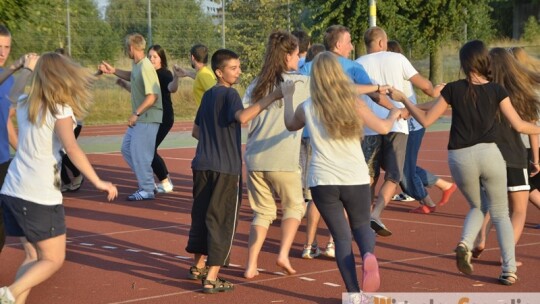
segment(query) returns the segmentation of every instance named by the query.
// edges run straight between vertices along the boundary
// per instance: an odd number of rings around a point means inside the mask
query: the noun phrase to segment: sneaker
[[[78,176],[73,178],[70,184],[69,185],[69,190],[67,191],[73,192],[78,191],[82,185],[84,178],[82,174],[81,174]]]
[[[471,275],[473,271],[473,266],[471,263],[472,252],[468,250],[468,249],[463,243],[459,243],[455,250],[456,256],[456,262],[458,270],[463,273],[469,275]]]
[[[335,258],[335,246],[334,242],[329,242],[327,245],[325,250],[322,254],[327,257],[334,258]]]
[[[62,184],[61,188],[61,192],[63,193],[68,192],[71,186],[71,183],[67,183],[69,184]]]
[[[385,237],[391,236],[392,234],[392,232],[388,229],[386,227],[380,220],[377,220],[372,218],[370,222],[371,228],[375,231],[377,235]]]
[[[399,193],[401,194],[397,194],[392,197],[392,200],[394,201],[411,202],[416,200],[412,197],[404,193]]]
[[[168,193],[172,192],[174,187],[170,181],[169,179],[169,183],[159,183],[156,188],[156,192],[159,193]]]
[[[321,252],[317,244],[314,244],[310,245],[305,245],[302,254],[302,258],[305,259],[312,259],[319,256],[321,253]]]
[[[127,199],[129,201],[136,201],[149,200],[153,200],[155,197],[153,193],[149,193],[144,190],[140,189],[133,193],[133,194],[128,196]]]
[[[4,287],[0,288],[0,304],[13,304],[15,303],[15,299],[11,293],[8,287]]]

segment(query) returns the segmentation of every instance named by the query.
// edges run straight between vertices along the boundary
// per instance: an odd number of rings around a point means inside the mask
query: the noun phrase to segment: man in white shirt
[[[388,237],[392,234],[381,221],[380,216],[385,207],[390,201],[403,175],[403,170],[408,133],[407,120],[401,119],[395,122],[391,132],[386,135],[380,135],[366,127],[362,144],[363,151],[369,168],[370,174],[373,179],[372,188],[372,194],[378,179],[381,166],[385,171],[385,180],[379,191],[372,213],[371,225],[377,234]],[[406,57],[401,54],[386,51],[388,38],[384,30],[378,27],[371,27],[364,33],[364,40],[368,54],[355,60],[363,66],[373,83],[386,84],[394,87],[401,91],[406,91],[407,80],[428,95],[433,96],[433,86],[431,82],[419,74]],[[366,102],[377,116],[385,119],[388,114],[388,109],[382,107],[366,96]],[[401,108],[405,106],[398,102],[392,101],[395,107]],[[414,98],[414,95],[408,97]]]

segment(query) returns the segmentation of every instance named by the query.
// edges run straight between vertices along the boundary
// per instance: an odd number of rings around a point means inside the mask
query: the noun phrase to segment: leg
[[[133,127],[128,127],[125,134],[122,142],[121,151],[123,157],[126,162],[133,171],[134,171],[133,160],[132,161],[131,148],[130,149],[131,145],[133,131]]]
[[[303,206],[303,199],[301,189],[301,173],[298,171],[294,172],[266,172],[276,192],[281,199],[281,205],[283,213],[281,227],[282,235],[281,233],[280,249],[276,264],[280,267],[288,274],[295,274],[296,272],[290,264],[289,255],[292,244],[304,213]]]
[[[321,253],[318,247],[316,236],[317,234],[318,224],[321,216],[316,206],[313,201],[310,202],[307,208],[306,235],[306,241],[304,245],[304,251],[301,257],[309,259],[316,257]]]
[[[130,147],[130,152],[133,162],[133,168],[140,188],[152,196],[155,186],[151,165],[155,149],[155,140],[159,124],[155,123],[138,123],[131,128],[133,129]]]
[[[28,256],[32,256],[35,252],[29,249],[30,244],[25,244],[25,250],[27,254],[26,264],[21,265],[16,280],[9,288],[16,299],[18,304],[21,303],[25,303],[19,300],[19,296],[23,296],[23,301],[25,301],[26,294],[32,288],[43,282],[59,270],[63,263],[65,258],[66,235],[65,234],[38,242],[35,245],[37,256],[37,261],[28,261]]]
[[[159,181],[161,182],[167,179],[169,174],[168,170],[164,161],[158,153],[157,149],[169,132],[173,125],[173,121],[169,122],[164,122],[159,125],[158,131],[156,137],[154,156],[151,164],[153,172],[156,176]]]
[[[254,215],[250,230],[248,245],[248,256],[246,268],[244,275],[247,279],[252,278],[258,275],[257,266],[258,256],[260,252],[267,234],[268,229],[270,225],[276,217],[277,210],[275,201],[273,197],[272,184],[266,177],[267,172],[263,172],[249,171],[247,183],[248,195],[249,202]]]
[[[338,186],[318,186],[312,188],[312,194],[315,202],[322,216],[334,238],[336,249],[336,261],[348,292],[360,292],[356,271],[354,257],[352,249],[352,241],[351,228],[345,217],[343,210],[343,204],[340,200],[340,192]]]

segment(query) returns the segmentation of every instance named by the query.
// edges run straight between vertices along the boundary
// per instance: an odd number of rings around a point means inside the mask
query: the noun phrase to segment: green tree
[[[0,3],[0,22],[7,26],[11,31],[18,27],[18,21],[27,17],[27,11],[23,8],[25,8],[31,0],[2,0]]]
[[[241,83],[245,85],[252,81],[259,72],[262,64],[264,55],[266,42],[270,33],[275,30],[292,30],[297,27],[291,20],[298,20],[298,10],[289,4],[295,1],[277,0],[231,0],[226,7],[226,47],[231,49],[238,53],[241,57],[242,67],[243,73]]]
[[[176,57],[186,58],[192,45],[196,43],[202,43],[206,45],[211,49],[218,48],[220,41],[219,34],[216,29],[213,18],[204,14],[199,5],[195,0],[177,0],[173,1],[163,0],[151,0],[151,17],[152,43],[159,44],[166,49],[168,53]],[[137,32],[146,37],[148,32],[148,0],[135,0],[131,1],[119,0],[111,0],[106,12],[106,19],[112,28],[114,28],[120,38],[119,43],[123,43],[123,38],[128,34]]]
[[[530,16],[524,25],[524,31],[522,37],[524,40],[531,43],[539,40],[540,38],[540,26],[536,17],[534,16]]]
[[[67,37],[67,9],[65,0],[34,0],[26,8],[28,17],[17,20],[18,27],[12,31],[14,50],[16,56],[29,52],[35,52],[40,53],[48,51],[53,51],[58,48],[68,48]],[[102,59],[111,59],[115,53],[115,48],[111,46],[111,39],[114,39],[114,34],[109,25],[99,18],[97,8],[92,0],[70,0],[71,42],[72,57],[84,64],[94,64]]]

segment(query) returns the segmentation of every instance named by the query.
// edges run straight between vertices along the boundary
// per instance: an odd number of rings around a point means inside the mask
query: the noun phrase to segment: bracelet
[[[33,72],[33,70],[28,67],[22,67],[22,69],[24,69],[29,70],[32,74]]]
[[[377,91],[375,92],[379,93],[380,91],[380,86],[381,85],[377,84]]]
[[[529,161],[530,164],[535,165],[540,165],[540,163],[538,162]]]

